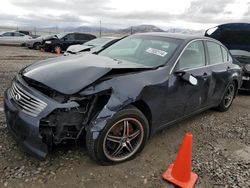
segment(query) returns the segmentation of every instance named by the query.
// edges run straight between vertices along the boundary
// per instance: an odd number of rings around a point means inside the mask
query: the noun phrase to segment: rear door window
[[[75,39],[78,40],[92,40],[94,37],[92,35],[84,34],[75,34]]]
[[[87,38],[85,35],[81,34],[75,34],[75,39],[78,40],[86,40]]]
[[[19,33],[14,33],[15,38],[16,37],[20,37],[25,36],[23,34]]]
[[[208,51],[209,63],[211,65],[222,63],[223,63],[223,59],[221,47],[220,45],[214,42],[207,41],[207,43],[206,41]]]
[[[67,34],[64,38],[65,41],[73,41],[75,39],[74,34]]]

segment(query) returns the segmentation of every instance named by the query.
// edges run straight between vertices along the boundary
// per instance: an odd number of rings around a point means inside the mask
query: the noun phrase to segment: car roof
[[[215,26],[216,27],[231,29],[240,30],[250,30],[250,23],[225,23],[227,24],[223,24]]]
[[[17,33],[22,34],[24,33],[20,33],[16,31],[1,31],[0,34],[9,33]]]
[[[202,36],[204,35],[199,35],[183,34],[175,33],[159,32],[150,32],[148,33],[139,33],[134,35],[138,35],[153,36],[158,36],[163,37],[172,38],[186,40],[190,41],[188,40],[199,39],[212,39],[210,38]]]

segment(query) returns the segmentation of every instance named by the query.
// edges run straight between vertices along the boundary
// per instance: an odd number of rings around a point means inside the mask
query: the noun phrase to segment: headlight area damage
[[[90,122],[101,110],[107,102],[110,96],[110,90],[106,90],[92,95],[83,97],[78,95],[68,97],[68,102],[75,102],[79,105],[76,107],[70,108],[56,109],[47,116],[41,119],[40,122],[39,131],[42,137],[43,142],[48,146],[48,150],[51,151],[53,147],[53,145],[57,145],[61,143],[66,140],[75,140],[79,138],[82,134],[87,126]]]

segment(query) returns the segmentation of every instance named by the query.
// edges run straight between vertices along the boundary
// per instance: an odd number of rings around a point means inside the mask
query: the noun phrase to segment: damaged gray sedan
[[[220,42],[209,38],[184,35],[176,35],[164,33],[146,33],[133,35],[122,40],[96,54],[92,54],[61,57],[45,60],[31,65],[21,70],[5,93],[4,104],[7,123],[9,130],[22,148],[29,153],[41,158],[45,158],[49,151],[61,143],[68,140],[85,140],[90,157],[102,164],[113,164],[132,159],[143,149],[149,137],[159,130],[204,110],[214,107],[221,111],[225,111],[229,109],[241,83],[241,68],[234,63],[228,51]]]

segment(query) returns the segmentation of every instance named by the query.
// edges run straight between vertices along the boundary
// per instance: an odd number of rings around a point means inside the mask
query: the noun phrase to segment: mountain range
[[[126,35],[135,33],[156,32],[180,33],[193,34],[202,34],[205,32],[202,30],[197,30],[178,28],[169,28],[165,30],[153,25],[136,25],[138,26],[133,26],[126,28],[121,28],[123,29],[117,28],[118,29],[103,27],[101,29],[102,34],[109,35]],[[92,33],[98,35],[99,35],[100,31],[100,27],[96,26],[89,26],[69,27],[32,27],[28,26],[22,27],[20,25],[19,30],[26,30],[30,31],[34,34],[42,35],[47,34],[54,34],[62,32],[77,32]],[[17,28],[8,28],[0,27],[0,30],[14,30]]]
[[[176,28],[172,28],[165,30],[153,25],[139,25],[137,26],[132,26],[127,28],[121,29],[112,29],[104,27],[101,28],[101,32],[104,33],[112,33],[127,34],[151,32],[160,32],[179,33],[187,33],[192,34],[192,33],[196,34],[200,34],[204,32],[200,30],[199,31],[195,30],[187,29]],[[67,32],[81,32],[94,33],[98,33],[100,32],[100,28],[98,27],[85,26],[75,27],[77,28],[72,27],[64,28],[64,31]]]

